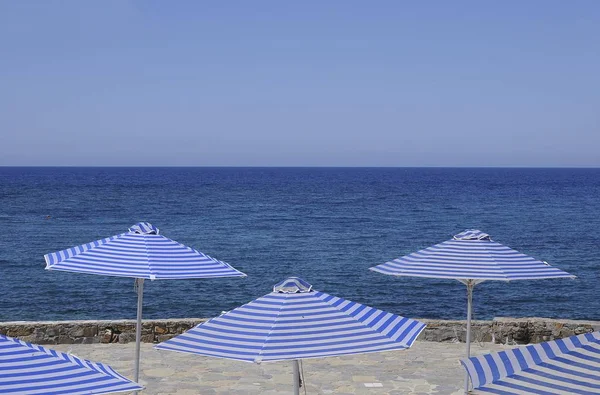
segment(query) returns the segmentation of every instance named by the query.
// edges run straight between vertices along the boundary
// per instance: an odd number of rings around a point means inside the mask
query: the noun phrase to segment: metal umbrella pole
[[[295,395],[299,395],[300,383],[299,360],[294,360],[292,361],[293,369],[293,394]]]
[[[138,382],[139,377],[140,355],[141,338],[142,320],[143,294],[143,290],[144,278],[136,278],[135,281],[135,285],[137,289],[138,300],[137,309],[136,337],[135,359],[134,376],[134,381]]]
[[[466,335],[466,350],[467,360],[470,356],[471,336],[471,329],[472,307],[472,299],[473,289],[475,285],[474,280],[466,280],[467,290],[467,298],[468,302],[467,305],[468,309],[467,312]],[[469,390],[469,377],[468,372],[465,376],[465,394],[467,394]]]

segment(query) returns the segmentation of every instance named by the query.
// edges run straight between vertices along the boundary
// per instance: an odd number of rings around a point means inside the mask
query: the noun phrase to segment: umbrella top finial
[[[128,230],[133,233],[146,235],[149,234],[153,234],[158,235],[159,233],[159,229],[151,224],[147,222],[140,222],[128,228],[130,229]]]
[[[475,229],[468,229],[466,230],[453,236],[454,240],[482,240],[491,241],[491,239],[490,235],[479,230]]]
[[[312,289],[312,285],[302,279],[298,277],[290,277],[276,284],[273,289],[274,292],[283,293],[304,293],[311,292]]]

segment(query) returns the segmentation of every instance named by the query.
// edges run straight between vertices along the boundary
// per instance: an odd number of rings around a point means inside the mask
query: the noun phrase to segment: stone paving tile
[[[302,364],[307,394],[363,395],[400,394],[441,394],[460,395],[465,373],[458,362],[465,352],[465,344],[424,342],[420,341],[408,350],[319,359],[304,360]],[[290,393],[292,388],[292,368],[290,362],[254,364],[166,351],[154,350],[152,344],[142,344],[140,382],[147,388],[140,393],[145,395],[240,394],[258,394],[262,395]],[[91,344],[87,345],[55,345],[50,348],[71,353],[80,357],[109,364],[120,373],[131,378],[133,374],[134,344]],[[473,356],[510,348],[506,346],[487,343],[480,344],[474,343],[471,348]]]

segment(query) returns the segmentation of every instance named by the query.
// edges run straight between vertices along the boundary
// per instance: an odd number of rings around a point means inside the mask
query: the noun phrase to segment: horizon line
[[[364,168],[411,169],[423,169],[427,168],[436,169],[456,169],[460,168],[467,169],[530,169],[600,169],[600,165],[592,166],[531,166],[509,165],[476,166],[448,165],[441,165],[403,166],[388,166],[366,165],[342,165],[338,166],[334,165],[325,166],[321,165],[0,165],[0,168]]]

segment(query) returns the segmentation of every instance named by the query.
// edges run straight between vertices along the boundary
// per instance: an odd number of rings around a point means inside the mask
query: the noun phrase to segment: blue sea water
[[[576,280],[564,279],[510,282],[486,282],[476,287],[474,297],[475,319],[485,319],[497,316],[536,316],[581,319],[600,319],[599,282],[600,252],[600,169],[330,168],[0,168],[0,320],[54,320],[135,318],[136,302],[132,279],[46,271],[43,254],[124,232],[137,221],[148,221],[160,228],[164,235],[227,262],[249,275],[245,279],[173,280],[146,282],[144,318],[210,317],[270,292],[272,285],[287,276],[302,276],[319,290],[409,317],[459,319],[465,318],[466,288],[457,281],[391,277],[369,271],[370,267],[442,241],[467,228],[476,228],[491,234],[493,239],[579,276]]]

